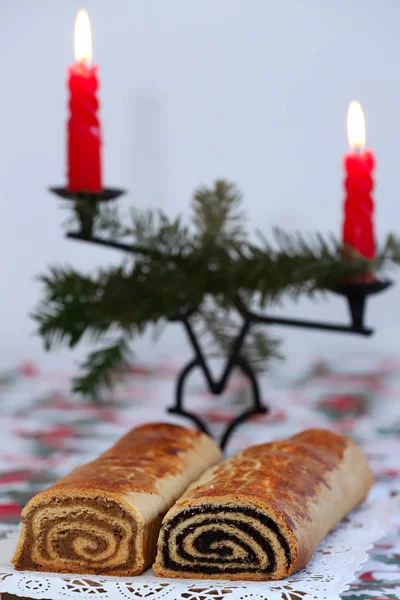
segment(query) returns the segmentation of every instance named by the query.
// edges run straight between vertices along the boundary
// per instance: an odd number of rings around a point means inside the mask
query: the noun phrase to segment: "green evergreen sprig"
[[[185,309],[198,307],[193,317],[207,342],[210,353],[225,353],[237,334],[238,323],[234,313],[238,298],[248,306],[261,310],[286,296],[295,299],[302,295],[314,298],[345,281],[349,281],[364,273],[381,271],[391,265],[400,263],[400,240],[394,235],[388,236],[375,261],[359,260],[343,260],[339,241],[332,236],[306,237],[300,233],[289,234],[279,229],[274,230],[271,241],[258,232],[256,242],[250,241],[240,193],[233,183],[218,180],[212,188],[202,187],[194,193],[191,219],[186,223],[181,216],[172,220],[162,210],[150,211],[131,210],[127,218],[121,216],[117,209],[101,204],[93,214],[93,235],[109,240],[123,242],[129,245],[131,253],[119,267],[102,268],[92,275],[82,274],[71,267],[52,267],[47,274],[40,277],[44,295],[33,316],[48,350],[61,343],[74,347],[85,337],[106,344],[104,349],[94,351],[82,365],[82,374],[75,382],[75,390],[83,394],[99,397],[103,388],[112,386],[116,374],[130,359],[130,343],[152,325],[158,325]],[[244,349],[245,357],[257,368],[263,368],[270,358],[277,356],[277,342],[271,339],[264,329],[253,327]],[[82,205],[74,206],[74,218],[79,228],[82,218]]]

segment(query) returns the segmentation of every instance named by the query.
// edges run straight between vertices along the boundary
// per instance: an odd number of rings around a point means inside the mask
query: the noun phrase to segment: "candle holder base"
[[[369,282],[355,282],[347,283],[335,288],[330,289],[332,292],[347,298],[352,325],[352,330],[356,333],[363,333],[368,336],[373,333],[372,329],[365,328],[364,319],[366,308],[366,302],[368,297],[382,292],[389,288],[394,283],[390,280],[373,280]]]
[[[64,199],[73,201],[80,200],[88,200],[92,202],[103,202],[113,200],[124,194],[125,194],[125,190],[120,189],[116,188],[105,188],[98,192],[80,191],[72,191],[67,188],[63,187],[49,187],[50,191],[56,195]]]
[[[94,219],[98,213],[98,205],[103,202],[113,201],[125,193],[125,190],[114,188],[105,188],[99,192],[81,191],[73,191],[63,187],[50,187],[50,191],[60,198],[74,202],[76,214],[80,223],[80,231],[78,235],[82,239],[90,240],[92,235]]]

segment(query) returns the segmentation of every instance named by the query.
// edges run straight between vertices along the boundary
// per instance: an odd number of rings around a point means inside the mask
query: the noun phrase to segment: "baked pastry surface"
[[[90,573],[127,576],[138,574],[150,566],[154,559],[159,531],[163,516],[189,485],[207,469],[221,460],[221,453],[214,441],[203,433],[172,424],[154,423],[133,429],[94,461],[77,468],[48,489],[32,498],[22,512],[22,531],[13,559],[15,568],[51,572]]]
[[[253,580],[281,579],[306,566],[317,545],[333,526],[365,498],[373,482],[373,476],[367,460],[360,448],[348,438],[325,430],[307,430],[286,440],[250,447],[207,471],[187,491],[167,513],[160,532],[156,562],[153,568],[158,576],[172,577]]]

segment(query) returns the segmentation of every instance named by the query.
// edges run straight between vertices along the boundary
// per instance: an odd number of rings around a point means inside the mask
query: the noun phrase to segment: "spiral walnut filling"
[[[51,566],[56,559],[60,570],[71,571],[74,565],[85,568],[92,572],[97,571],[111,574],[116,570],[126,569],[135,563],[137,528],[134,519],[116,502],[99,498],[91,499],[82,497],[73,499],[59,498],[51,503],[44,503],[34,508],[26,520],[27,532],[27,541],[26,548],[30,549],[21,557],[22,568],[33,569],[40,565],[41,569]]]
[[[288,568],[291,561],[291,550],[286,538],[275,521],[255,508],[236,506],[201,505],[195,508],[180,512],[165,525],[162,542],[162,554],[164,567],[173,571],[214,575],[220,574],[257,573],[273,574],[278,565],[286,564]]]

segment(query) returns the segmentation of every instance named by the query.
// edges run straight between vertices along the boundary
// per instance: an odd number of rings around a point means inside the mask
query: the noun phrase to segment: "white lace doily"
[[[0,591],[36,599],[63,600],[67,599],[134,600],[231,600],[336,600],[347,587],[362,564],[368,557],[367,552],[374,542],[381,538],[389,528],[399,499],[371,500],[352,513],[329,534],[316,550],[312,560],[307,568],[282,581],[276,582],[238,582],[203,580],[173,580],[156,578],[150,570],[140,576],[128,578],[54,574],[15,571],[10,561],[19,533],[15,528],[0,543]]]

